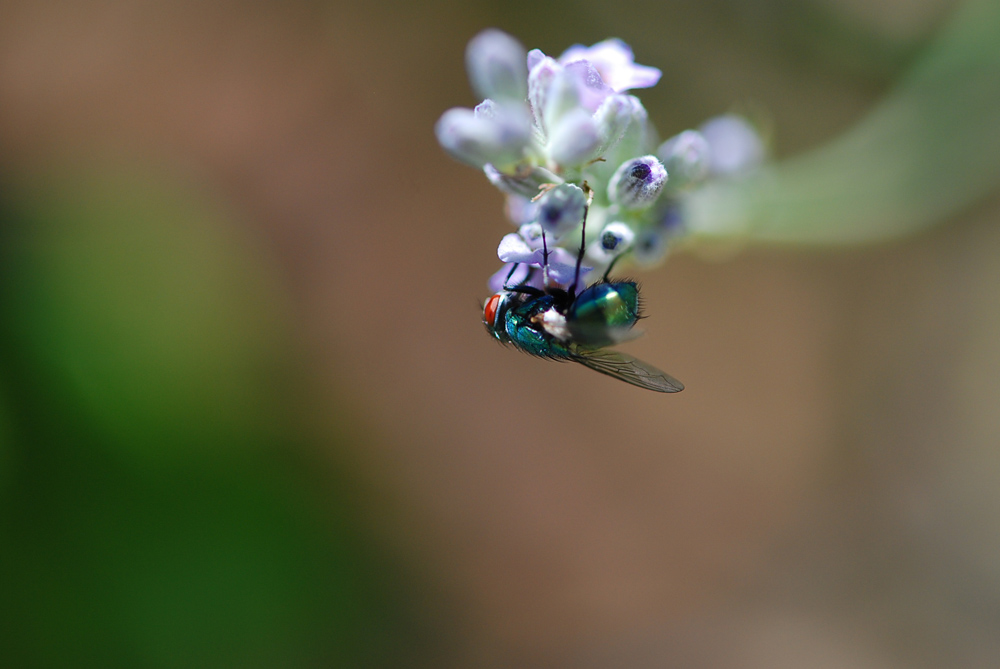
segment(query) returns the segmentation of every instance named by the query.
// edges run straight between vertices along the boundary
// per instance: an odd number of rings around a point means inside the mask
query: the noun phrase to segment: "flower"
[[[659,69],[635,64],[632,49],[618,38],[611,38],[591,46],[573,45],[560,56],[559,62],[565,64],[583,61],[594,67],[601,77],[604,83],[617,92],[621,92],[632,89],[653,87],[659,80],[662,74]]]
[[[481,169],[491,183],[507,196],[506,213],[519,230],[503,237],[496,253],[504,265],[488,282],[494,292],[506,286],[527,285],[543,288],[575,285],[580,277],[599,278],[621,258],[646,266],[663,261],[673,240],[685,234],[683,215],[685,200],[712,180],[731,177],[758,165],[765,157],[764,143],[750,122],[732,114],[711,119],[696,130],[685,130],[660,144],[641,101],[626,91],[653,86],[660,80],[661,70],[635,63],[631,47],[615,37],[590,46],[573,45],[555,59],[536,49],[528,51],[514,38],[494,28],[475,35],[466,49],[466,64],[473,89],[481,99],[475,109],[455,108],[445,112],[434,128],[440,145],[455,159]]]
[[[502,238],[497,250],[498,259],[506,263],[515,263],[540,268],[546,267],[545,249],[537,248],[518,233],[510,233]],[[572,283],[576,278],[577,257],[565,248],[555,246],[548,249],[547,267],[549,276],[558,284],[566,285]],[[591,266],[581,266],[580,271],[582,275],[592,270]]]

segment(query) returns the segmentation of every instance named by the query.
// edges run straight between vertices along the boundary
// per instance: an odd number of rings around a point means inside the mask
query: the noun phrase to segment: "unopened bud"
[[[620,166],[613,175],[609,185],[609,196],[611,200],[628,209],[641,209],[649,206],[655,201],[667,180],[667,172],[662,163],[654,156],[649,155],[627,161]]]
[[[442,147],[455,158],[470,165],[481,168],[488,163],[495,165],[499,170],[509,167],[520,161],[530,138],[530,123],[525,113],[519,109],[479,105],[476,111],[463,108],[453,108],[444,113],[435,126],[436,136]]]
[[[572,184],[564,183],[548,191],[538,204],[538,210],[536,220],[552,239],[557,239],[577,227],[582,222],[587,203],[587,199],[581,188]]]
[[[512,102],[522,102],[527,94],[527,73],[525,49],[515,38],[497,29],[488,29],[481,32],[470,41],[466,50],[466,65],[473,89],[482,97]]]
[[[657,150],[657,156],[662,162],[669,175],[669,187],[672,192],[701,181],[707,176],[711,160],[709,144],[702,134],[693,130],[687,130],[664,142]]]

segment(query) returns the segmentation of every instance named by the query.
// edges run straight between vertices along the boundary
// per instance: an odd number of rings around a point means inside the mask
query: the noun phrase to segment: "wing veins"
[[[676,379],[648,363],[617,351],[576,349],[573,354],[572,360],[598,372],[648,390],[666,393],[681,392],[685,386]]]

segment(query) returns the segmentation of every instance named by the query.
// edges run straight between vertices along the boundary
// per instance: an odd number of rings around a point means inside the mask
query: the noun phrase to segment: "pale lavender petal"
[[[466,64],[473,89],[482,97],[510,101],[524,101],[527,91],[527,74],[525,49],[515,38],[497,29],[488,29],[481,32],[470,41],[466,50]]]
[[[566,285],[572,283],[576,277],[576,265],[577,259],[576,255],[560,247],[556,247],[550,252],[549,261],[549,275],[551,279],[560,284]],[[581,276],[592,269],[591,267],[581,266]]]
[[[533,249],[516,233],[511,233],[504,236],[498,246],[497,253],[499,259],[504,262],[513,262],[533,264],[540,264],[542,261],[542,251]]]
[[[635,64],[631,48],[619,39],[612,38],[590,46],[575,45],[566,50],[559,58],[559,62],[565,65],[580,60],[589,61],[599,72],[605,84],[615,91],[620,92],[631,89],[651,87],[659,81],[662,73],[656,68]]]
[[[533,267],[528,267],[529,274],[528,277],[517,285],[530,286],[542,290],[544,290],[543,276],[541,271]]]
[[[513,233],[503,239],[498,249],[498,255],[502,261],[509,263],[521,263],[528,266],[541,268],[544,261],[544,253],[542,249],[531,251],[525,242],[517,235]],[[575,276],[576,256],[565,249],[558,247],[551,247],[549,251],[548,265],[550,279],[560,284],[567,284],[572,282]],[[590,271],[590,267],[581,268],[581,272]]]
[[[533,49],[527,53],[526,62],[529,73],[533,68],[547,56],[539,49]]]
[[[494,120],[497,115],[498,106],[496,102],[490,98],[486,98],[473,109],[476,118]]]
[[[591,112],[595,111],[607,97],[616,92],[613,88],[605,83],[599,70],[589,61],[577,61],[565,65],[565,71],[571,73],[575,78],[580,104]]]

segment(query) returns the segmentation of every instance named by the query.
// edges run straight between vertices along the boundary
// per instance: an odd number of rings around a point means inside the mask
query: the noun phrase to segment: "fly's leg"
[[[508,287],[508,283],[520,265],[520,263],[514,263],[510,271],[504,281],[503,288],[505,290],[511,290]]]
[[[619,254],[613,258],[611,262],[608,266],[602,278],[602,282],[607,282],[610,274],[613,268],[620,258],[621,258],[629,252],[627,250],[626,253]]]
[[[542,231],[543,253],[543,285],[546,291],[550,289],[550,282],[548,260],[549,252],[547,247],[547,243],[545,231]]]
[[[568,292],[571,298],[575,297],[576,293],[576,289],[579,283],[580,273],[583,259],[585,254],[586,240],[586,221],[590,206],[593,200],[593,192],[585,180],[582,185],[582,189],[588,197],[585,205],[581,227],[581,242],[577,258],[575,270],[574,280]]]
[[[524,285],[520,285],[503,289],[509,292],[523,294],[535,297],[540,297],[546,294],[544,291],[532,286]]]

